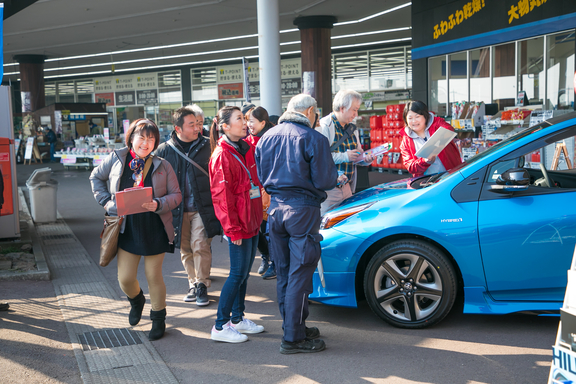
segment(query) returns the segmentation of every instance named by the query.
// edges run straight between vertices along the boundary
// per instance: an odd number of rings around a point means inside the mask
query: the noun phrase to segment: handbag
[[[125,216],[112,216],[104,215],[104,227],[100,235],[101,241],[99,266],[105,267],[116,257],[118,248],[118,240],[121,228]],[[145,179],[152,163],[152,159],[151,157],[147,159],[143,172],[143,180]]]
[[[104,216],[104,227],[101,233],[100,260],[99,265],[103,267],[107,266],[116,255],[118,248],[118,239],[124,216]]]

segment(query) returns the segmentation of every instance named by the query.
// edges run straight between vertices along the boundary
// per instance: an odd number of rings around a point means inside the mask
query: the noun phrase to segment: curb
[[[37,234],[21,187],[19,187],[18,192],[20,204],[20,225],[26,223],[28,231],[22,231],[23,235],[19,242],[27,243],[31,241],[37,269],[36,271],[18,272],[0,272],[0,281],[9,281],[30,280],[49,281],[51,278],[49,269],[45,257],[40,240]]]

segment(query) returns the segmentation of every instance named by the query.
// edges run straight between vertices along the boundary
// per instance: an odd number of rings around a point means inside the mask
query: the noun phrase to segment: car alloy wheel
[[[421,328],[437,323],[445,317],[453,306],[457,292],[456,275],[453,267],[445,255],[432,245],[418,240],[404,240],[391,243],[377,252],[368,264],[364,280],[364,288],[367,300],[372,310],[385,321],[395,326],[405,328]]]

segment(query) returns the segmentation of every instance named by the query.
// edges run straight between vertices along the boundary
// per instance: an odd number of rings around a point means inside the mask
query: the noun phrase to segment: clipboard
[[[456,136],[456,132],[450,130],[443,127],[440,127],[415,154],[417,157],[424,158],[429,158],[433,156],[437,156]]]
[[[128,188],[115,194],[117,211],[118,216],[122,216],[127,215],[145,212],[150,212],[141,206],[142,204],[152,201],[153,196],[152,187],[135,187],[133,188]]]

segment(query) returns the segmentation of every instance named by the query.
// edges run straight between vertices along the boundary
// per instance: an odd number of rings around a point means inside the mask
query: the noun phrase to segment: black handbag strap
[[[342,137],[330,147],[330,151],[332,152],[336,150],[343,142],[352,136],[357,127],[353,124],[350,123],[346,129],[343,133]]]
[[[170,141],[168,141],[167,144],[171,146],[174,150],[177,153],[187,161],[191,164],[198,168],[201,171],[207,176],[209,177],[209,173],[205,170],[198,164],[191,159],[182,152]]]

